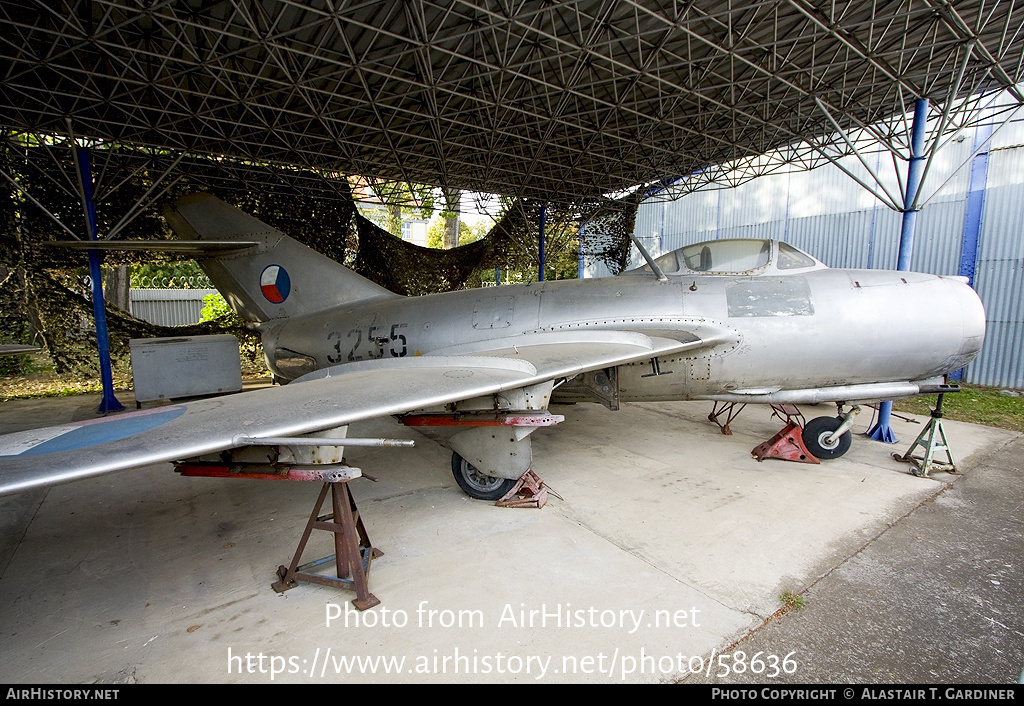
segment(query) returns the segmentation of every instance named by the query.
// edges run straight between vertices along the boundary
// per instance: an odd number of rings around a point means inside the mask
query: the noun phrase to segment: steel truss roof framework
[[[917,97],[942,106],[955,96],[1013,87],[1022,77],[1024,4],[1015,2],[924,0],[814,3],[809,0],[704,2],[506,0],[502,2],[403,0],[377,2],[249,0],[170,0],[162,2],[8,0],[0,5],[0,127],[39,133],[66,134],[66,116],[80,135],[94,139],[346,174],[554,201],[579,201],[643,184],[690,175],[726,162],[764,169],[757,155],[815,138],[808,162],[847,152],[835,128],[853,132],[905,112]]]

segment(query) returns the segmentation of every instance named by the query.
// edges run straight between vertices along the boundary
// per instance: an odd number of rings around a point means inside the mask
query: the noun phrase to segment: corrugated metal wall
[[[167,326],[177,326],[193,324],[200,321],[204,297],[218,292],[214,289],[140,289],[132,288],[130,292],[130,311],[133,316],[156,325]]]
[[[815,170],[762,177],[735,188],[691,194],[676,201],[649,200],[640,206],[634,231],[654,256],[702,240],[743,237],[783,239],[805,250],[832,267],[895,269],[902,215],[890,209],[832,164]],[[986,306],[989,330],[981,356],[966,371],[967,382],[1024,390],[1024,238],[1020,232],[1024,217],[1024,124],[1009,124],[995,135],[989,147],[974,285]],[[969,162],[941,188],[918,215],[912,269],[946,276],[959,274],[971,172]],[[961,164],[969,161],[974,149],[972,128],[937,154],[923,190],[930,195]],[[893,174],[892,158],[873,154],[879,172]],[[586,276],[606,276],[610,274],[599,263],[585,263]],[[856,158],[847,158],[842,164],[856,173],[867,174]],[[632,266],[643,263],[634,247]]]
[[[1024,145],[992,151],[975,280],[975,286],[986,306],[987,326],[986,342],[981,357],[970,367],[971,380],[984,384],[1024,389],[1024,276],[1024,237],[1021,232],[1024,215]]]

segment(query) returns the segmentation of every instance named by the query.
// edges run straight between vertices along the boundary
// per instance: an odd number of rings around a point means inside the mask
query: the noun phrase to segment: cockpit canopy
[[[679,274],[715,275],[719,274],[740,275],[789,274],[795,271],[827,268],[824,264],[800,250],[784,242],[766,239],[725,239],[699,243],[681,248],[655,258],[657,264],[666,275]],[[621,274],[649,274],[653,271],[648,264]]]

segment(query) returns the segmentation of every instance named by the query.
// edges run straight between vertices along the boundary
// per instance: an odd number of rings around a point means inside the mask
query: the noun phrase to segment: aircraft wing
[[[0,495],[154,463],[178,460],[239,446],[238,436],[257,438],[293,436],[336,427],[365,419],[406,412],[529,385],[590,370],[708,345],[695,337],[681,341],[629,332],[554,332],[517,337],[515,345],[499,340],[453,350],[420,357],[394,358],[357,362],[320,370],[281,387],[154,408],[97,419],[0,436]]]

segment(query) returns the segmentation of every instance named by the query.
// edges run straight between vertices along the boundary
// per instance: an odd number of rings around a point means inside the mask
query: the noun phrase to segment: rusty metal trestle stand
[[[808,424],[803,414],[796,405],[788,404],[771,404],[772,416],[777,417],[789,424],[794,424],[802,429]]]
[[[364,611],[381,603],[368,589],[368,576],[372,560],[384,554],[372,546],[354,500],[348,488],[347,480],[324,483],[289,567],[279,566],[278,573],[280,580],[271,585],[278,594],[295,587],[301,581],[355,591],[357,597],[352,602],[357,609]],[[325,530],[334,534],[335,555],[299,565],[301,557],[313,529]],[[336,577],[311,572],[335,559]],[[318,516],[329,489],[331,493],[333,514]]]
[[[354,591],[358,597],[351,602],[361,611],[380,604],[380,600],[368,591],[368,575],[371,561],[384,553],[372,547],[355,503],[348,488],[348,481],[362,476],[361,470],[344,464],[288,465],[279,466],[194,460],[176,463],[175,470],[183,476],[319,482],[323,485],[289,567],[280,566],[277,572],[280,580],[271,585],[278,594],[295,587],[301,581]],[[300,566],[299,561],[314,528],[334,533],[335,554]],[[310,572],[326,564],[335,559],[337,578]],[[332,495],[333,514],[318,516],[329,489]]]
[[[956,466],[949,448],[942,424],[942,407],[944,395],[939,393],[937,400],[936,407],[931,413],[931,419],[905,454],[901,455],[894,453],[893,457],[898,461],[910,463],[912,467],[911,472],[917,476],[927,477],[933,468],[951,473],[957,473]],[[943,462],[935,460],[936,452],[945,452],[947,461]],[[913,452],[919,447],[923,448],[923,456],[919,457],[913,456]]]
[[[722,434],[727,435],[733,435],[730,427],[731,423],[745,407],[746,403],[727,402],[717,401],[713,403],[712,412],[708,415],[708,419],[720,427]],[[723,415],[726,417],[724,425],[721,420]]]

